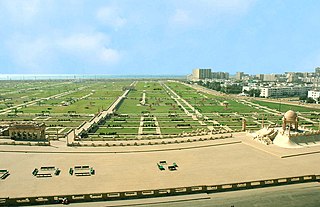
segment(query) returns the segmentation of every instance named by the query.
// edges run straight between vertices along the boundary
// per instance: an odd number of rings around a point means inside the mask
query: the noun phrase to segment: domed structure
[[[294,125],[294,129],[297,130],[298,130],[298,118],[297,113],[292,110],[287,111],[284,115],[283,119],[282,119],[283,121],[282,126],[283,130],[285,130],[287,125],[289,125],[289,131],[291,128],[292,123]]]
[[[287,111],[284,115],[284,119],[285,118],[287,122],[295,122],[297,118],[297,113],[292,110]]]

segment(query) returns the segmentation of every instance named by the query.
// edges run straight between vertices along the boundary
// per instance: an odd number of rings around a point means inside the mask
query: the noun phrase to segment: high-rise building
[[[263,80],[264,76],[264,74],[257,74],[256,77],[258,80]]]
[[[287,82],[294,83],[292,82],[296,82],[300,79],[298,79],[299,75],[298,73],[290,72],[288,72],[286,78],[287,76]]]
[[[263,81],[269,82],[273,82],[277,80],[277,78],[276,74],[264,74],[263,79]]]
[[[243,76],[244,76],[244,72],[237,72],[236,75],[236,80],[242,80]]]
[[[212,72],[212,79],[229,79],[229,73],[227,72]]]
[[[318,68],[315,68],[315,72],[317,76],[320,76],[320,67],[316,67]]]
[[[211,79],[212,75],[211,69],[204,69],[196,68],[198,69],[194,69],[192,73],[193,80],[200,80],[207,79]]]

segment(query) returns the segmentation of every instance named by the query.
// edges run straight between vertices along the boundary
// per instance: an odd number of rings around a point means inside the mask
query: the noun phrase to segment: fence
[[[228,191],[232,191],[248,189],[282,185],[286,185],[299,183],[312,182],[320,182],[320,175],[306,175],[300,176],[283,178],[263,180],[235,183],[216,185],[206,185],[186,187],[169,188],[165,189],[143,190],[139,191],[117,192],[102,193],[90,194],[67,195],[47,196],[35,197],[13,198],[0,198],[0,205],[5,206],[37,205],[52,204],[60,203],[62,199],[67,198],[70,203],[84,202],[99,201],[106,201],[119,200],[130,199],[145,198],[156,197],[169,196],[190,194],[201,193],[212,193]]]

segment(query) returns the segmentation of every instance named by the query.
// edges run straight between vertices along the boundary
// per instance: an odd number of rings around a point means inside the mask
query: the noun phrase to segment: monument
[[[299,147],[318,145],[320,144],[320,131],[316,131],[311,129],[303,128],[302,126],[299,130],[299,121],[297,113],[292,110],[288,110],[284,115],[282,119],[282,127],[274,127],[270,126],[266,127],[263,127],[259,130],[251,134],[255,140],[267,145],[274,144],[280,147],[289,148],[301,148]]]
[[[297,113],[291,110],[290,110],[285,113],[283,118],[282,119],[282,130],[285,131],[287,126],[289,126],[289,133],[292,128],[292,124],[294,126],[294,130],[297,131],[298,131],[298,118]]]
[[[14,122],[16,123],[11,123],[8,129],[9,135],[11,139],[15,140],[30,141],[34,140],[35,141],[44,141],[46,140],[45,131],[45,124],[43,123],[36,123],[32,122],[22,123]]]

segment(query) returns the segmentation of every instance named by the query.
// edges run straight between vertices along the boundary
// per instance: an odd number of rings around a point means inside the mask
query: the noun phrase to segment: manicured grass
[[[118,134],[137,134],[138,132],[138,128],[104,128],[100,127],[95,133],[97,134],[104,133],[109,133],[116,132]]]
[[[103,109],[106,109],[111,105],[114,100],[113,100],[107,99],[109,100],[82,100],[74,102],[67,106],[56,106],[44,105],[38,106],[36,105],[30,106],[26,108],[20,109],[25,113],[40,113],[43,111],[48,111],[51,113],[67,113],[70,111],[75,111],[76,113],[85,114],[93,114],[97,113]],[[52,108],[49,111],[48,108]]]
[[[103,109],[106,110],[119,96],[123,94],[123,87],[129,86],[133,81],[131,80],[109,81],[102,80],[100,81],[82,81],[78,82],[68,81],[50,81],[18,82],[0,82],[0,93],[4,93],[5,101],[0,102],[0,110],[8,107],[8,105],[16,105],[42,98],[41,102],[37,102],[33,105],[19,109],[16,116],[0,115],[0,120],[17,121],[32,121],[43,122],[49,127],[48,130],[53,136],[56,132],[55,126],[60,129],[65,128],[62,133],[66,133],[69,130],[78,126],[85,121],[89,121],[93,116]],[[95,135],[115,132],[118,135],[137,136],[142,112],[147,112],[158,121],[162,134],[178,134],[184,132],[190,132],[199,128],[207,129],[207,126],[201,126],[199,122],[194,120],[183,111],[162,86],[158,81],[138,81],[134,89],[129,92],[128,96],[122,103],[116,113],[121,114],[129,114],[126,118],[113,116],[96,131]],[[235,98],[230,96],[217,96],[200,92],[192,88],[176,82],[164,82],[169,87],[201,113],[209,118],[207,121],[204,117],[198,118],[209,126],[213,126],[217,130],[224,126],[228,126],[232,129],[237,129],[241,128],[242,122],[242,116],[246,118],[248,128],[259,128],[263,117],[265,120],[265,124],[273,123],[280,124],[282,116],[273,116],[260,109],[243,104]],[[295,111],[302,112],[304,117],[309,118],[316,122],[319,122],[319,114],[314,114],[310,111],[320,111],[300,106],[293,106],[286,104],[281,104],[280,112],[284,112],[290,109]],[[266,106],[272,109],[279,109],[279,104],[262,101],[252,101],[262,106]],[[155,127],[145,127],[142,133],[151,134],[156,133]],[[193,110],[185,103],[179,99],[178,100],[189,112],[193,113]],[[301,120],[301,124],[310,125],[315,129],[317,124],[313,124],[309,121]],[[171,121],[176,117],[168,117],[172,113],[178,114],[176,118],[182,119],[182,122]],[[144,92],[146,95],[146,105],[139,105]],[[177,128],[178,124],[190,124],[192,128]],[[155,121],[147,121],[148,117],[145,122],[145,126],[154,126]],[[65,94],[57,98],[43,99],[58,94]],[[220,105],[224,100],[229,103],[227,107]],[[74,113],[82,116],[77,117],[69,116]],[[42,112],[50,115],[41,117]],[[68,103],[69,105],[63,107],[61,103]],[[213,124],[212,120],[217,122],[220,124]],[[116,121],[123,118],[126,121]],[[13,109],[11,115],[16,114]],[[63,93],[68,91],[68,95]],[[123,128],[113,128],[119,126]]]
[[[293,105],[285,104],[281,103],[276,103],[261,101],[255,100],[251,102],[258,104],[262,106],[265,106],[269,108],[279,110],[277,111],[285,112],[289,110],[292,110],[298,112],[303,112],[320,111],[320,109],[314,109],[306,107]]]
[[[164,134],[179,134],[185,132],[185,133],[189,133],[196,130],[197,128],[187,128],[182,129],[178,128],[161,128],[161,133]],[[200,128],[202,127],[197,127]]]

